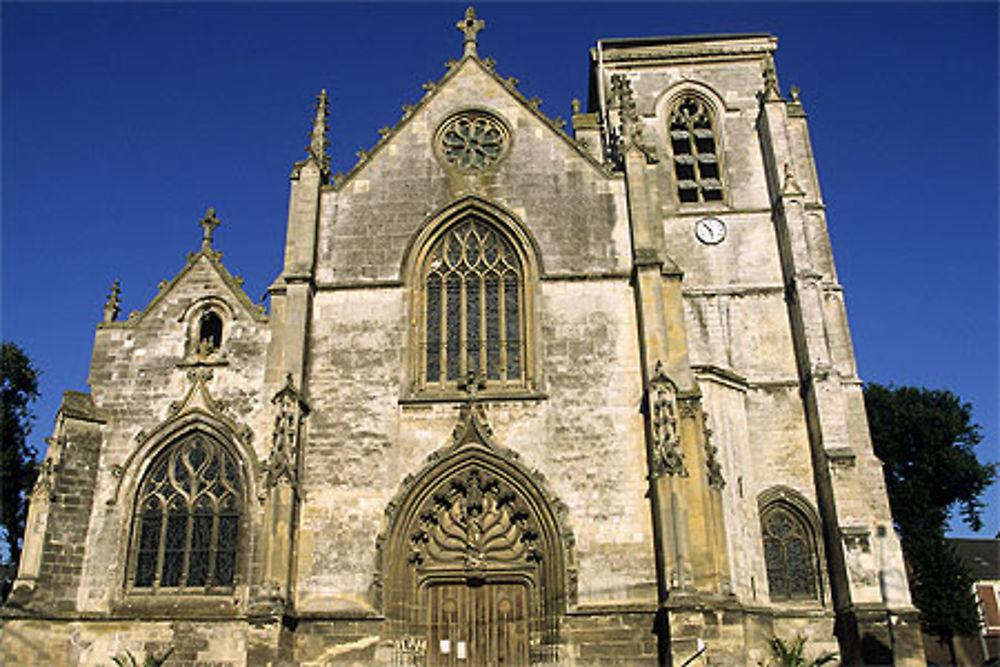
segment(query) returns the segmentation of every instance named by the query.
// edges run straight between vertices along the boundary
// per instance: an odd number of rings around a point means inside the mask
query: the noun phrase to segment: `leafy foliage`
[[[980,463],[973,448],[982,440],[979,426],[972,422],[971,407],[949,391],[870,384],[863,389],[875,453],[883,462],[888,495],[905,556],[910,567],[911,593],[927,631],[944,640],[956,634],[970,634],[977,631],[979,620],[972,592],[972,578],[944,536],[950,513],[957,505],[966,524],[976,531],[981,528],[982,493],[997,479],[996,463]]]
[[[774,662],[769,663],[769,667],[817,667],[837,659],[837,654],[832,652],[823,654],[811,660],[806,660],[805,651],[806,637],[799,635],[794,640],[786,641],[778,637],[774,637],[768,642]]]
[[[142,663],[142,667],[159,667],[164,664],[174,649],[170,648],[161,656],[155,656],[155,654],[149,654]],[[130,651],[125,650],[123,655],[119,655],[112,658],[115,664],[119,667],[139,667],[139,663]]]
[[[39,372],[25,352],[15,344],[4,341],[0,347],[0,400],[2,407],[0,446],[0,523],[11,563],[16,563],[19,558],[27,511],[27,493],[31,488],[36,477],[35,450],[28,442],[34,416],[30,413],[29,406],[38,396],[38,380]]]

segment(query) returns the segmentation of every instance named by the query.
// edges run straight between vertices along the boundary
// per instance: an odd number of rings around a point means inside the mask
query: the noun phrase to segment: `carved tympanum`
[[[515,494],[497,479],[491,477],[475,468],[471,468],[452,479],[430,499],[422,510],[417,528],[410,536],[410,563],[422,566],[461,566],[468,570],[480,570],[490,567],[516,566],[541,561],[541,554],[538,548],[539,531],[527,509],[522,506]]]

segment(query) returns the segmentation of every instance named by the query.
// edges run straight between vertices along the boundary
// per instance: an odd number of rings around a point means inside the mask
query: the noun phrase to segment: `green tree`
[[[979,425],[972,422],[972,408],[949,391],[867,384],[863,390],[875,453],[883,462],[889,500],[910,572],[911,595],[927,631],[950,645],[953,636],[978,632],[979,620],[972,590],[972,577],[944,536],[951,511],[958,507],[965,523],[975,530],[981,529],[982,494],[996,480],[996,463],[980,463],[973,448],[982,438]]]
[[[39,372],[25,352],[15,344],[5,341],[0,346],[0,375],[0,402],[2,406],[2,433],[0,441],[0,523],[10,562],[18,563],[27,512],[27,493],[31,488],[36,477],[35,450],[29,443],[28,438],[34,417],[28,407],[38,396],[38,380]]]

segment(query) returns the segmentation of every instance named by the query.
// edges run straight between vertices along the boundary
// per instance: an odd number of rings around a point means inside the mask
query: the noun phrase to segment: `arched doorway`
[[[525,470],[514,453],[493,444],[480,407],[466,405],[455,430],[453,444],[436,454],[420,473],[408,480],[389,509],[390,524],[378,565],[384,588],[385,612],[395,637],[420,646],[428,665],[521,665],[557,657],[559,619],[569,595],[567,570],[572,540],[559,518],[562,506],[541,488],[540,477]]]

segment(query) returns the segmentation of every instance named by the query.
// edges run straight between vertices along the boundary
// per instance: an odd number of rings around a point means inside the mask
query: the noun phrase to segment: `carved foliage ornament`
[[[271,399],[275,409],[274,425],[272,433],[272,447],[267,461],[263,464],[264,472],[264,481],[262,495],[279,483],[288,483],[297,493],[299,488],[298,471],[298,455],[300,447],[301,425],[303,417],[308,413],[308,407],[294,387],[292,377],[288,373],[285,386]]]
[[[513,492],[500,481],[481,472],[476,468],[470,468],[453,478],[427,501],[419,516],[419,523],[409,538],[409,562],[419,566],[459,566],[467,570],[482,570],[488,567],[518,566],[542,561],[539,545],[540,532],[530,513]]]
[[[438,148],[445,163],[449,166],[463,172],[482,172],[495,166],[502,157],[509,142],[509,133],[504,124],[491,114],[478,111],[467,111],[459,114],[446,121],[438,133]]]
[[[709,425],[709,418],[707,413],[703,413],[703,424],[704,444],[706,455],[706,461],[707,477],[710,487],[721,490],[725,487],[725,480],[722,471],[722,467],[717,457],[718,447],[711,443],[711,439],[713,432]]]
[[[657,361],[648,391],[650,428],[653,439],[654,460],[653,465],[655,475],[675,475],[686,477],[688,474],[680,448],[680,438],[678,426],[678,415],[676,387],[663,371],[662,361]]]

